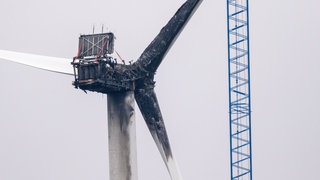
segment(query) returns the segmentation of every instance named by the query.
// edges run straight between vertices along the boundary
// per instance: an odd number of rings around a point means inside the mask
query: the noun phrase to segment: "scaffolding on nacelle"
[[[115,37],[113,33],[109,32],[110,33],[105,33],[84,35],[80,35],[79,40],[78,52],[76,56],[73,60],[72,64],[74,68],[74,74],[75,80],[73,84],[75,88],[79,88],[85,91],[87,90],[96,92],[105,93],[124,91],[128,91],[133,90],[134,84],[131,75],[129,78],[130,73],[125,73],[131,70],[128,66],[125,72],[119,72],[119,68],[120,69],[127,66],[124,64],[118,64],[116,58],[114,58],[110,55],[114,53],[114,41]]]
[[[251,111],[250,78],[250,62],[249,39],[249,23],[248,0],[227,0],[228,47],[229,91],[229,114],[230,136],[230,154],[231,176],[231,180],[252,180],[252,162],[251,129]]]

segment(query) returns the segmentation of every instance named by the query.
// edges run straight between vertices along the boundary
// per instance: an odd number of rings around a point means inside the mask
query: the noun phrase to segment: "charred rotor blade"
[[[53,57],[39,55],[23,53],[10,51],[2,50],[0,50],[0,59],[6,60],[14,62],[33,67],[49,71],[65,74],[69,75],[73,75],[73,69],[69,59]]]
[[[163,119],[161,113],[160,109],[155,92],[151,87],[146,89],[139,89],[135,91],[135,98],[141,112],[145,120],[151,134],[160,152],[170,174],[172,180],[182,180],[179,170],[173,157],[172,152],[167,134]]]
[[[186,24],[195,11],[202,0],[187,0],[178,10],[175,14],[166,25],[162,28],[160,32],[145,50],[139,58],[136,64],[145,70],[149,72],[155,72],[159,66],[168,51]]]

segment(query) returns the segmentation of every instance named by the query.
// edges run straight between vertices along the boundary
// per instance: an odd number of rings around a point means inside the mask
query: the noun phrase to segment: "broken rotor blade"
[[[175,14],[166,25],[162,28],[160,32],[144,51],[135,64],[140,68],[146,71],[155,73],[155,72],[161,63],[166,54],[174,43],[176,39],[179,35],[202,1],[203,0],[187,0],[178,10]]]
[[[45,70],[69,75],[73,75],[74,71],[71,64],[70,63],[70,59],[53,57],[24,53],[10,51],[4,50],[0,50],[0,59],[6,60],[14,62],[33,67]]]
[[[163,119],[161,113],[160,109],[155,92],[152,88],[147,88],[145,89],[139,89],[135,90],[135,98],[141,112],[143,116],[151,134],[158,148],[170,174],[172,180],[181,180],[182,178],[178,167],[173,157],[172,152],[167,134]]]

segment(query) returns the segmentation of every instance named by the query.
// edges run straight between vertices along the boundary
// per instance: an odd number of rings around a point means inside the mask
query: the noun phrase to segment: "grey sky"
[[[320,43],[320,20],[317,12],[320,2],[315,0],[295,1],[284,0],[280,1],[250,1],[251,44],[253,147],[253,175],[255,179],[287,179],[296,180],[317,178],[320,147],[319,135],[320,121],[318,110],[320,98],[320,58],[318,41]],[[101,180],[108,179],[106,101],[106,97],[96,93],[85,93],[75,89],[71,85],[73,78],[36,69],[0,60],[0,180],[65,180],[74,179],[81,180],[94,179]],[[226,1],[204,1],[176,42],[160,67],[156,76],[156,90],[172,146],[184,179],[195,180],[229,179],[229,151],[227,65],[226,14]],[[137,59],[144,49],[184,1],[180,0],[164,0],[160,1],[138,0],[128,2],[123,0],[64,1],[60,0],[52,1],[30,0],[24,1],[10,0],[2,0],[0,11],[0,49],[60,57],[71,58],[76,54],[79,34],[92,33],[92,24],[96,24],[96,31],[100,31],[102,23],[117,36],[115,47],[126,60]],[[170,179],[165,167],[137,107],[138,170],[140,180],[159,180]]]

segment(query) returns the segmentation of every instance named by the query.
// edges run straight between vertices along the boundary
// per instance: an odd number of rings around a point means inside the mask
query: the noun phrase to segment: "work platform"
[[[73,60],[72,64],[74,68],[74,72],[75,80],[73,83],[74,86],[83,90],[98,92],[106,94],[106,93],[126,91],[134,90],[134,84],[132,74],[133,73],[129,73],[130,67],[123,64],[118,64],[116,58],[114,58],[110,55],[114,52],[114,37],[113,33],[103,33],[99,34],[81,35],[79,38],[79,47],[77,56]]]

